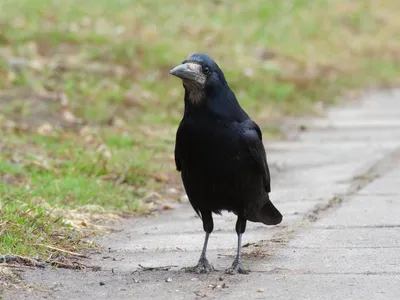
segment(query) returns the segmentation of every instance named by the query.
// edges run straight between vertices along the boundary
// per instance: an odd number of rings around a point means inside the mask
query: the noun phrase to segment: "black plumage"
[[[184,186],[190,202],[196,212],[202,219],[206,236],[202,253],[198,265],[191,269],[197,272],[207,272],[213,269],[206,258],[206,251],[209,235],[213,229],[212,213],[220,214],[222,210],[230,211],[238,216],[236,227],[238,238],[238,254],[231,268],[226,271],[229,273],[246,272],[241,263],[241,237],[245,230],[247,220],[271,225],[280,224],[282,216],[269,199],[270,188],[270,176],[260,128],[246,113],[239,104],[233,92],[229,87],[222,71],[216,63],[206,54],[197,53],[192,55],[180,65],[172,69],[170,73],[182,79],[185,92],[184,100],[185,104],[184,115],[177,132],[175,150],[175,159],[177,170],[180,171]]]

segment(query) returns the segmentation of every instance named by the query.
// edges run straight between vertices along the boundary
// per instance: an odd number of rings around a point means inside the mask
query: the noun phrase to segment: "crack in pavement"
[[[390,153],[386,155],[380,160],[375,163],[366,171],[354,177],[350,182],[350,186],[346,192],[336,195],[324,204],[318,204],[304,216],[304,221],[315,222],[321,218],[323,213],[328,213],[332,210],[338,207],[345,201],[350,198],[357,193],[364,187],[371,183],[376,179],[394,169],[400,161],[400,147]],[[303,226],[307,226],[304,223]]]

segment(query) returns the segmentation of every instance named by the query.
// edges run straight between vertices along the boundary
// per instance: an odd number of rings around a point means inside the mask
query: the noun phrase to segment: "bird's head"
[[[211,57],[203,53],[196,53],[191,55],[181,64],[173,68],[169,73],[182,79],[185,88],[188,94],[189,100],[194,104],[199,104],[206,98],[207,90],[211,91],[215,88],[221,87],[221,84],[226,85],[226,81],[223,72]]]

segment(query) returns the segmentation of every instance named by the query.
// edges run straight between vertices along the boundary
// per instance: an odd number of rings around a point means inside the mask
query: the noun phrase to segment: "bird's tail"
[[[261,222],[267,225],[276,225],[282,222],[283,217],[281,213],[279,211],[273,204],[269,198],[269,194],[266,194],[258,207],[257,211],[253,211],[252,216],[248,216],[248,220],[257,222]]]

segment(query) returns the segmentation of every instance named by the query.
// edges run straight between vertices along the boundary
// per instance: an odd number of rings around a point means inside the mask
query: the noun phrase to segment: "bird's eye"
[[[210,68],[206,66],[203,66],[202,69],[202,73],[205,75],[209,75],[211,72]]]

